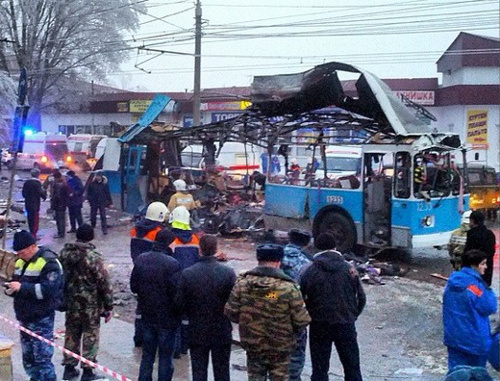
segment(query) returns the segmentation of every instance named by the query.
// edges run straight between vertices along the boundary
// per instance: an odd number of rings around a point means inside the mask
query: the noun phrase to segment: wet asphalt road
[[[427,276],[432,272],[449,273],[450,269],[447,263],[447,252],[434,250],[417,253],[406,277],[402,278],[393,277],[385,278],[385,285],[366,285],[367,305],[357,324],[364,380],[425,380],[434,381],[443,380],[446,372],[446,351],[442,343],[441,302],[444,282]],[[120,316],[116,316],[110,323],[102,326],[101,348],[99,359],[100,363],[133,379],[137,378],[140,359],[140,350],[134,349],[132,344],[133,326]],[[129,216],[115,210],[108,211],[111,227],[107,236],[103,236],[100,230],[96,229],[96,245],[103,254],[116,283],[126,290],[131,269],[128,234],[131,224]],[[228,265],[234,268],[237,272],[252,268],[256,264],[254,256],[254,244],[242,240],[223,240],[220,247],[229,257]],[[56,224],[44,213],[49,204],[45,201],[41,215],[41,244],[48,245],[57,252],[66,242],[75,238],[69,235],[63,240],[52,239]],[[246,380],[244,351],[235,345],[231,359],[233,380]],[[175,380],[190,380],[188,356],[175,361]],[[18,343],[13,349],[14,369],[14,380],[25,380]],[[333,350],[330,380],[343,380],[341,367]],[[0,314],[13,318],[11,299],[1,294]],[[0,333],[18,342],[18,333],[11,327],[1,322]],[[63,314],[57,313],[56,331],[63,332],[64,328]],[[60,377],[62,373],[61,355],[57,349],[54,359]],[[311,372],[308,354],[303,379],[307,379]],[[0,183],[0,199],[5,199],[7,187],[5,183]],[[14,201],[20,201],[19,192],[23,182],[17,181]],[[494,284],[498,296],[498,259],[497,255]],[[13,213],[12,218],[21,220],[24,216]],[[88,207],[84,208],[84,217],[88,219]],[[28,177],[30,173],[20,172],[21,177]],[[498,241],[498,226],[493,227]],[[10,235],[6,247],[11,248]],[[5,169],[0,175],[6,175]]]

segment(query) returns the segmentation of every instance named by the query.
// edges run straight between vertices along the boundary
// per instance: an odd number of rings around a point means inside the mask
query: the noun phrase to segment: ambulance
[[[107,136],[103,135],[81,134],[73,134],[68,137],[68,148],[71,155],[75,164],[79,166],[85,170],[89,170],[94,167],[97,160],[96,153],[99,142]]]
[[[73,159],[68,150],[67,137],[63,135],[48,134],[44,132],[26,133],[24,139],[24,144],[22,153],[18,153],[17,158],[16,169],[29,170],[33,168],[37,168],[44,172],[56,168],[67,168],[72,164]],[[12,168],[14,162],[10,159],[6,164],[8,168]]]

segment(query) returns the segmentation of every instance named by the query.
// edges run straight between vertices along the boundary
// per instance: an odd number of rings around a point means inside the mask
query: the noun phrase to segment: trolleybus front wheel
[[[338,212],[329,212],[323,216],[319,222],[318,227],[315,232],[315,239],[322,233],[331,233],[335,238],[337,250],[343,253],[352,251],[356,243],[356,233],[354,225],[351,219]]]

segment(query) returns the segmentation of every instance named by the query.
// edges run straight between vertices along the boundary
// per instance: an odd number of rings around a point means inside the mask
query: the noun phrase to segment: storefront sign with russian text
[[[129,107],[130,113],[144,113],[152,102],[152,100],[130,100],[129,103]]]
[[[435,92],[433,91],[417,90],[419,91],[396,91],[396,95],[401,99],[401,94],[410,100],[418,104],[431,106],[435,104]]]
[[[471,145],[473,148],[484,149],[488,149],[488,110],[467,110],[467,143]]]

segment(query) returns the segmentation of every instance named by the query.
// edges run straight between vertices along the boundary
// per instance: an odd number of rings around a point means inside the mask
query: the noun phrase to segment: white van
[[[353,146],[328,146],[325,153],[326,155],[326,159],[327,177],[330,179],[338,179],[338,178],[352,175],[357,176],[361,173],[362,155],[362,151],[361,147]],[[315,179],[321,179],[325,177],[324,167],[321,159],[319,166],[315,173]]]
[[[73,158],[74,163],[77,164],[84,169],[88,169],[92,168],[97,160],[96,155],[97,146],[102,139],[106,137],[105,135],[79,134],[73,134],[68,137],[68,147],[70,154]]]
[[[67,167],[72,164],[73,159],[68,150],[67,139],[66,135],[53,135],[42,132],[25,135],[24,139],[23,152],[17,155],[16,169],[27,170],[34,168],[38,168],[41,170],[47,170],[57,168],[62,168]],[[6,163],[7,167],[12,167],[12,161]]]
[[[262,150],[260,147],[249,144],[246,145],[238,142],[226,142],[223,146],[218,156],[219,143],[215,143],[217,148],[216,155],[216,166],[224,170],[231,175],[241,175],[252,174],[254,170],[259,170],[260,166],[259,162]],[[184,148],[181,153],[181,159],[182,167],[190,169],[199,170],[205,168],[205,159],[203,155],[203,145],[191,145]]]

